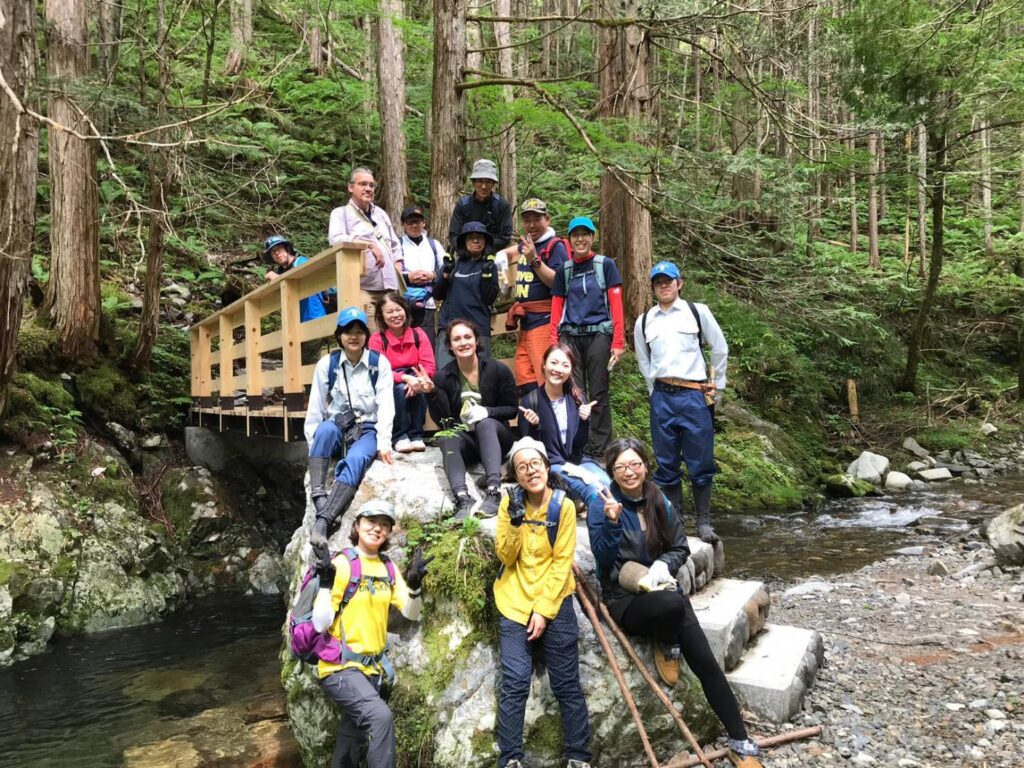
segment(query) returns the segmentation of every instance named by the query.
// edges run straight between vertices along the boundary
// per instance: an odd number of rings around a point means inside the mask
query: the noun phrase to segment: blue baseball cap
[[[654,265],[650,274],[651,281],[660,276],[666,276],[675,280],[681,279],[681,274],[678,268],[674,263],[667,261],[661,261]]]
[[[570,235],[575,229],[583,227],[588,230],[593,234],[596,234],[596,228],[590,217],[584,216],[577,216],[570,221],[567,230]]]
[[[336,331],[340,331],[352,324],[357,322],[362,324],[366,332],[369,333],[368,318],[365,312],[355,306],[351,306],[343,309],[338,315]]]

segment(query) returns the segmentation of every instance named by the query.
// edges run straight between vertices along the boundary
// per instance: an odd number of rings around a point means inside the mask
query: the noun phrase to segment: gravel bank
[[[823,725],[822,738],[774,749],[764,758],[767,768],[808,765],[963,766],[990,768],[1021,765],[1024,760],[1024,570],[995,567],[992,549],[973,532],[946,546],[909,548],[906,555],[888,558],[849,574],[773,586],[771,621],[818,629],[825,636],[826,662],[800,713],[790,727],[752,725],[757,734],[771,735],[795,726]]]

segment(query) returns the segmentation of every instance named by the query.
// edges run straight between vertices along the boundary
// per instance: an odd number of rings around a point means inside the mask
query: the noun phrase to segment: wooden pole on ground
[[[856,381],[851,378],[847,380],[847,391],[851,422],[855,424],[859,424],[859,408]]]
[[[602,616],[615,636],[652,690],[675,721],[682,735],[686,741],[693,749],[698,759],[697,764],[703,763],[708,768],[712,768],[711,764],[704,756],[703,751],[685,722],[681,714],[668,696],[664,692],[639,657],[632,645],[611,616],[606,606],[594,596],[593,600],[597,603]],[[590,587],[578,566],[574,563],[573,568],[577,583],[577,592],[585,592],[590,597]]]
[[[788,732],[774,736],[753,740],[762,748],[769,748],[796,741],[820,736],[822,729],[820,725]],[[688,757],[671,761],[662,768],[691,768],[703,762],[696,756]],[[727,757],[729,749],[721,748],[705,754],[707,759],[716,760]]]
[[[654,753],[635,702],[601,625],[593,604],[585,592],[578,588],[576,593],[580,603],[592,624],[600,644],[604,652],[632,716],[641,738],[644,749],[652,768],[661,768]],[[574,563],[573,568],[575,572],[579,573],[578,567]],[[577,575],[578,587],[580,582]]]

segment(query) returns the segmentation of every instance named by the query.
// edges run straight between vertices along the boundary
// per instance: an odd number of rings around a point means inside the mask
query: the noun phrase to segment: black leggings
[[[485,418],[475,424],[471,430],[458,433],[451,437],[444,437],[439,440],[445,472],[450,486],[453,493],[466,492],[466,462],[480,461],[484,469],[488,487],[498,487],[500,483],[500,475],[502,459],[514,441],[514,435],[504,423],[491,418]]]
[[[664,646],[678,645],[687,664],[699,680],[710,705],[727,730],[730,738],[744,740],[747,734],[736,699],[721,668],[715,658],[688,598],[679,592],[669,591],[657,591],[635,595],[622,615],[619,623],[627,634],[651,636]]]

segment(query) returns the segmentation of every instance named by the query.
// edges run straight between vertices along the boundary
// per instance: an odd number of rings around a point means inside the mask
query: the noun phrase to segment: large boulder
[[[389,636],[390,656],[399,676],[389,703],[395,715],[400,761],[415,764],[426,761],[436,766],[492,766],[496,758],[495,721],[501,670],[496,646],[497,618],[490,590],[498,568],[493,552],[494,521],[445,522],[450,504],[437,450],[398,458],[394,466],[375,464],[332,540],[332,549],[343,547],[354,515],[362,500],[381,497],[394,503],[402,522],[390,554],[399,562],[405,558],[401,544],[425,543],[435,557],[425,584],[426,601],[421,623],[401,622]],[[579,629],[580,676],[589,708],[593,750],[597,764],[632,765],[640,751],[639,738],[590,622],[575,601]],[[294,661],[285,645],[282,649],[282,681],[286,689],[289,720],[307,766],[326,764],[334,739],[338,712],[318,687],[313,670]],[[562,765],[560,718],[546,675],[538,674],[534,679],[525,722],[527,763],[546,768]],[[609,638],[652,740],[666,758],[683,747],[677,728],[609,632]],[[695,679],[685,676],[670,694],[698,738],[707,739],[719,726]],[[292,576],[287,595],[293,596],[311,556],[307,540],[315,513],[309,505],[302,525],[295,533],[285,552],[286,571]],[[579,523],[576,561],[593,585],[593,561],[584,524]],[[686,577],[691,584],[708,578],[716,557],[709,549]],[[635,647],[650,669],[654,666],[649,642],[637,640]]]
[[[1000,565],[1009,566],[1024,566],[1024,503],[1006,510],[991,521],[987,527],[986,535],[995,552],[996,558]]]
[[[890,463],[887,457],[867,451],[863,451],[858,458],[849,465],[846,473],[858,479],[866,481],[876,485],[881,485],[882,480],[889,469]]]
[[[849,474],[842,474],[838,473],[824,477],[823,482],[827,494],[834,497],[845,498],[861,497],[869,494],[874,490],[874,486],[868,481],[859,479]]]

